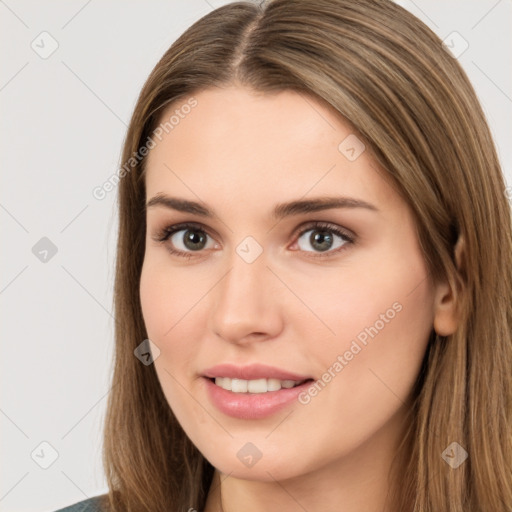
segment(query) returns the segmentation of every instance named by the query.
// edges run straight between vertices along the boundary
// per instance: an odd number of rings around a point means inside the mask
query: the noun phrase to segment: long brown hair
[[[512,227],[504,180],[489,128],[472,86],[457,60],[443,49],[441,40],[415,16],[389,0],[274,0],[260,6],[251,2],[236,2],[220,7],[193,24],[167,51],[150,74],[140,94],[126,136],[122,158],[124,164],[138,155],[162,119],[162,112],[172,103],[185,103],[202,89],[235,83],[262,92],[293,90],[318,98],[338,111],[356,130],[378,163],[387,171],[414,212],[419,241],[433,278],[449,280],[460,304],[460,324],[455,334],[444,337],[432,332],[416,386],[407,431],[395,460],[391,510],[413,512],[512,511]],[[119,223],[114,298],[116,322],[113,377],[104,430],[104,467],[109,486],[108,502],[113,512],[161,512],[203,509],[214,469],[183,432],[165,398],[153,365],[145,366],[134,355],[134,349],[147,337],[140,305],[139,284],[145,248],[145,213],[144,158],[136,158],[119,178]],[[457,469],[446,463],[443,454],[457,442],[469,456]],[[461,257],[456,259],[454,249],[458,241]]]

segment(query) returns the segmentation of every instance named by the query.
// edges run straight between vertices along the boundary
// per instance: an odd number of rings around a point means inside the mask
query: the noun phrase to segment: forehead
[[[257,92],[245,88],[230,86],[232,87],[206,89],[192,96],[197,104],[192,108],[186,106],[190,98],[184,98],[168,107],[161,116],[160,123],[163,144],[159,144],[150,152],[148,167],[154,158],[169,156],[166,146],[172,146],[175,153],[181,149],[188,149],[192,140],[196,148],[210,150],[220,159],[222,151],[233,153],[239,149],[244,149],[252,159],[258,158],[259,153],[265,149],[265,158],[286,154],[288,159],[320,144],[324,150],[329,146],[332,151],[337,152],[337,140],[353,131],[342,117],[324,102],[311,96],[291,90],[281,91],[272,94]],[[195,158],[200,159],[203,154],[199,151],[187,155],[188,159]]]
[[[196,200],[209,198],[219,204],[236,198],[248,208],[264,201],[281,202],[287,198],[295,199],[306,195],[363,194],[367,200],[380,201],[388,191],[383,173],[372,159],[351,126],[339,113],[317,98],[299,92],[288,90],[270,94],[256,92],[240,87],[206,89],[192,96],[197,104],[192,108],[183,108],[189,98],[173,103],[161,117],[162,123],[175,116],[149,153],[146,165],[146,189],[148,198],[160,192],[169,193]],[[361,153],[356,159],[346,157],[347,144]]]

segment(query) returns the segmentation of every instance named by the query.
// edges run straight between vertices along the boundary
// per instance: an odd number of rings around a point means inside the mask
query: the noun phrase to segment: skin
[[[232,85],[224,88],[208,89],[194,95],[198,103],[148,154],[146,182],[146,200],[160,193],[206,203],[218,216],[209,219],[159,206],[148,207],[146,249],[140,285],[141,304],[149,338],[161,349],[154,365],[168,403],[188,436],[216,469],[205,511],[250,511],[342,510],[346,512],[386,510],[389,467],[402,431],[410,397],[432,328],[445,337],[456,329],[454,298],[448,283],[432,283],[417,239],[411,210],[367,151],[351,162],[337,147],[354,130],[337,112],[317,99],[290,91],[269,95]],[[246,420],[225,416],[209,401],[201,374],[206,368],[225,361],[241,365],[260,362],[319,379],[365,328],[372,326],[397,302],[402,308],[308,404],[295,403],[264,419]],[[339,208],[293,215],[277,222],[269,217],[274,204],[298,199],[344,195],[372,203],[378,210]],[[329,256],[315,259],[315,254],[325,254],[309,238],[320,229],[298,236],[313,221],[325,221],[355,234],[354,245],[334,234]],[[184,230],[162,243],[153,239],[161,228],[183,222],[200,223],[208,237],[201,250],[184,244]],[[250,265],[235,250],[247,236],[253,236],[264,252]],[[245,467],[236,454],[249,441],[263,454],[253,467]],[[168,253],[170,247],[193,254],[190,259]],[[171,106],[163,117],[167,118],[179,104]]]

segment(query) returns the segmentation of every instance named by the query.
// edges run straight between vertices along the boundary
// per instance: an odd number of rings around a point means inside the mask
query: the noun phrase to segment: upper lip
[[[209,378],[224,377],[248,380],[252,380],[264,378],[272,378],[280,380],[289,380],[298,381],[307,380],[311,378],[310,376],[296,374],[279,368],[262,364],[253,364],[245,366],[237,366],[233,364],[226,363],[224,364],[219,364],[205,370],[203,374],[204,376]]]

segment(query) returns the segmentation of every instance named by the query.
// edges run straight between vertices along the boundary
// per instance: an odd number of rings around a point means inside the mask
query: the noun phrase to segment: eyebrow
[[[347,197],[321,197],[305,200],[297,200],[285,203],[276,204],[272,211],[272,218],[278,220],[290,216],[329,209],[338,208],[345,208],[350,209],[361,208],[376,212],[380,211],[376,206],[363,200]],[[209,218],[216,216],[214,212],[202,204],[192,201],[178,198],[170,197],[162,193],[159,193],[149,200],[146,205],[146,209],[158,206],[162,206],[171,209],[186,213],[194,214]]]

